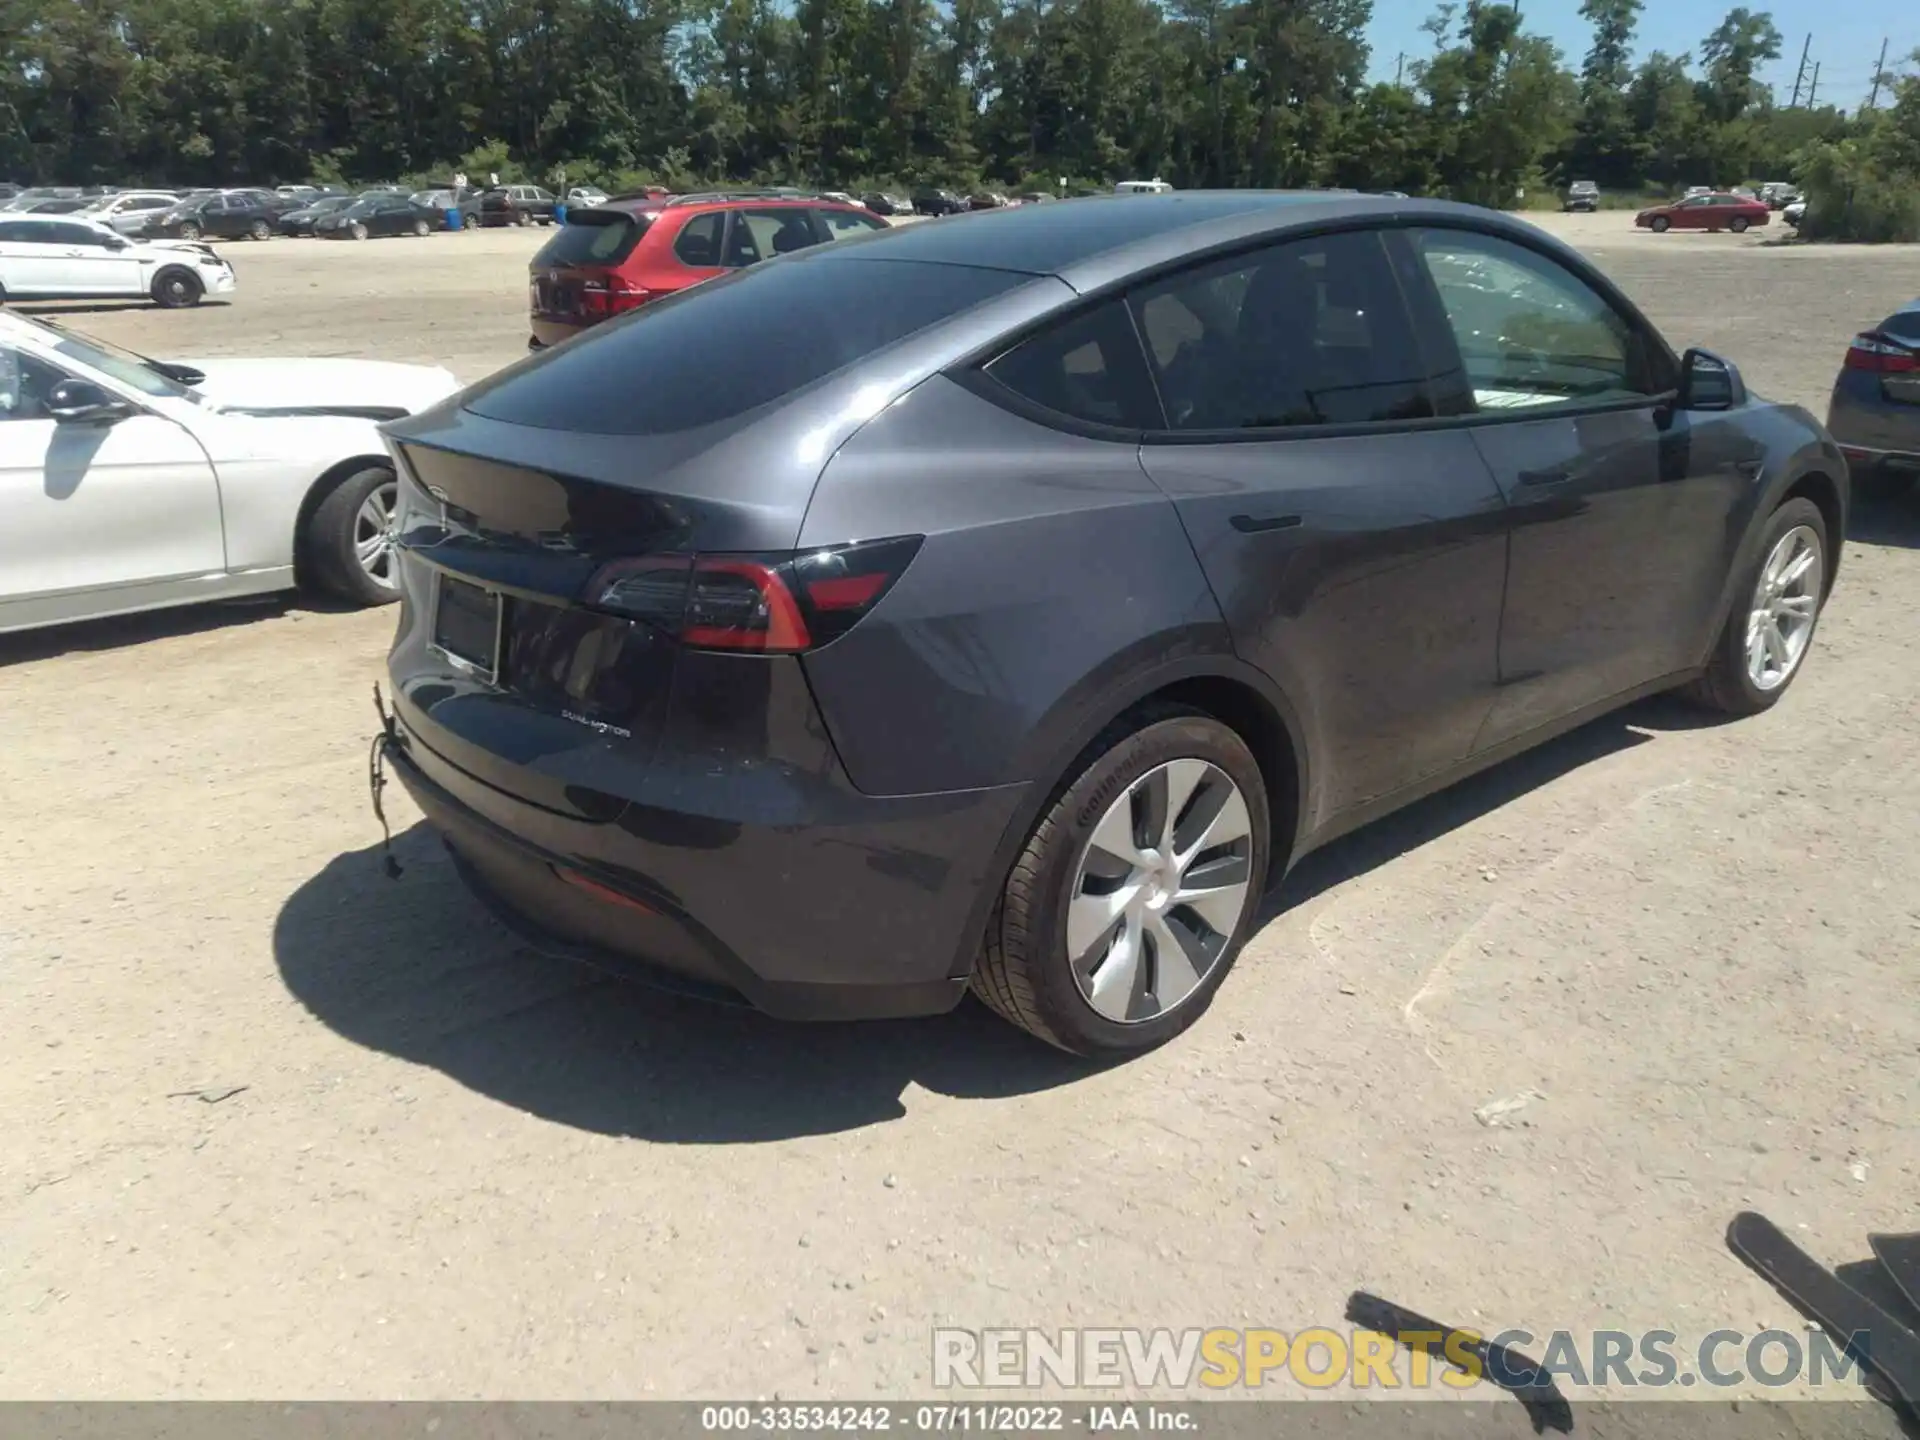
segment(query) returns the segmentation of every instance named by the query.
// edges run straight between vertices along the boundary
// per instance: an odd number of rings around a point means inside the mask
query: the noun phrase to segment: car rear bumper
[[[1884,467],[1900,469],[1920,467],[1920,404],[1904,403],[1889,396],[1883,387],[1883,377],[1870,371],[1842,370],[1830,399],[1827,429],[1852,466],[1860,468]]]
[[[404,698],[396,698],[394,726],[381,740],[386,762],[447,844],[465,881],[500,919],[538,951],[592,964],[638,982],[803,1021],[942,1014],[963,997],[996,855],[1025,787],[900,798],[863,797],[839,776],[702,775],[651,786],[656,796],[683,795],[678,809],[595,794],[592,819],[551,810],[472,776],[425,741],[438,727]]]
[[[529,350],[537,350],[558,344],[590,328],[592,324],[546,314],[533,313],[529,318]]]

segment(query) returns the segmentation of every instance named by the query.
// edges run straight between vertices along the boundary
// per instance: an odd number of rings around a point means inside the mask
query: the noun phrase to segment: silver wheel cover
[[[1221,768],[1201,759],[1179,759],[1157,766],[1127,787],[1094,828],[1076,866],[1066,917],[1067,956],[1080,994],[1097,1013],[1115,1023],[1140,1024],[1166,1014],[1195,992],[1218,965],[1247,910],[1251,895],[1253,839],[1249,810],[1239,788]]]

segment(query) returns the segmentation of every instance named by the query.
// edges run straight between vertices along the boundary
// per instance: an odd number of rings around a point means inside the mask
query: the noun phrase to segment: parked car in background
[[[1797,230],[1803,220],[1806,208],[1805,199],[1795,198],[1784,206],[1781,213],[1784,222]]]
[[[1851,466],[1856,491],[1880,499],[1911,490],[1920,472],[1920,297],[1853,337],[1830,397],[1828,428]]]
[[[316,198],[296,209],[285,212],[277,220],[278,233],[290,237],[311,237],[318,222],[327,216],[338,213],[359,203],[358,197],[349,195],[335,195]]]
[[[292,199],[262,190],[229,190],[185,199],[167,210],[151,212],[140,233],[145,237],[195,240],[209,238],[266,240],[275,234],[280,216],[298,207]]]
[[[128,190],[95,200],[82,214],[107,225],[122,234],[139,235],[150,217],[178,205],[180,197],[175,193],[156,190]]]
[[[480,213],[481,192],[471,188],[456,191],[451,186],[417,191],[407,197],[414,206],[434,213],[437,217],[436,228],[444,228],[446,211],[457,210],[463,227],[476,224]]]
[[[480,222],[483,226],[554,224],[556,200],[552,193],[538,186],[526,185],[493,187],[482,194],[479,215]]]
[[[98,222],[80,217],[0,213],[0,301],[29,299],[146,298],[167,309],[195,305],[207,294],[225,295],[234,291],[234,275],[230,266],[206,246],[188,242],[148,241],[130,238]]]
[[[77,187],[30,187],[18,191],[0,206],[0,211],[13,212],[30,212],[42,202],[81,198],[81,190]]]
[[[594,186],[571,186],[562,197],[562,203],[570,210],[576,207],[590,207],[604,205],[610,198],[607,192]]]
[[[1812,416],[1750,396],[1731,361],[1671,346],[1591,261],[1515,218],[1463,204],[1237,191],[989,214],[801,251],[601,328],[386,429],[402,475],[397,545],[405,603],[387,663],[394,711],[375,744],[453,851],[458,873],[537,946],[807,1019],[938,1013],[972,991],[1012,1023],[1065,1050],[1119,1056],[1153,1048],[1201,1016],[1287,867],[1348,830],[1639,697],[1680,687],[1701,707],[1748,716],[1776,704],[1803,666],[1842,551],[1848,500],[1845,462]]]
[[[415,204],[407,194],[382,194],[358,197],[351,205],[327,213],[315,221],[312,232],[316,238],[362,240],[400,235],[425,236],[445,226],[444,210],[431,209]]]
[[[1015,198],[1022,204],[1052,203],[1057,197],[1049,191],[1028,191],[1019,193]]]
[[[1005,208],[1009,202],[1006,194],[996,191],[980,191],[966,197],[967,208],[971,211]]]
[[[443,368],[343,359],[153,360],[54,326],[9,313],[0,317],[0,471],[15,483],[0,486],[0,632],[292,588],[304,582],[354,604],[379,604],[397,598],[390,538],[395,479],[376,424],[434,403],[458,388]]]
[[[656,202],[610,202],[607,206],[570,212],[567,223],[549,239],[530,263],[530,349],[549,346],[607,319],[759,261],[837,239],[868,235],[891,228],[888,221],[862,207],[819,199],[799,200],[780,194],[737,192]]]
[[[1598,210],[1600,199],[1600,192],[1597,183],[1590,180],[1575,180],[1569,185],[1563,200],[1563,211],[1568,213],[1583,212],[1590,213]]]
[[[871,212],[882,216],[910,215],[915,213],[913,201],[910,196],[892,192],[874,191],[860,196],[862,205]]]
[[[1708,193],[1691,196],[1673,204],[1647,208],[1636,215],[1636,226],[1660,233],[1673,229],[1727,230],[1737,234],[1770,223],[1771,213],[1766,205],[1756,199],[1739,197],[1730,193]]]
[[[921,215],[938,216],[959,213],[966,209],[966,201],[953,191],[940,188],[928,187],[915,191],[912,197],[913,211]]]
[[[1150,180],[1125,180],[1115,184],[1113,193],[1120,195],[1142,195],[1170,193],[1175,188],[1169,183],[1156,177]]]
[[[1713,186],[1691,185],[1685,188],[1682,198],[1688,198],[1716,193]]]
[[[1759,189],[1759,198],[1768,204],[1770,208],[1776,211],[1782,210],[1789,203],[1798,197],[1797,187],[1790,182],[1776,182],[1765,182]]]
[[[862,208],[866,208],[860,200],[849,193],[835,190],[819,192],[818,198],[840,204]]]

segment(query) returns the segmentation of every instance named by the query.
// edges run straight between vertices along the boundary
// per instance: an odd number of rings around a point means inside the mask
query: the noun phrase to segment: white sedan
[[[397,485],[377,424],[434,404],[460,388],[450,372],[434,367],[354,360],[253,359],[199,362],[154,361],[17,313],[0,312],[0,633],[136,611],[313,586],[354,604],[382,604],[398,598],[391,543]]]
[[[235,284],[232,267],[208,246],[184,240],[133,240],[104,224],[78,215],[0,214],[0,301],[32,299],[149,298],[162,307],[177,308],[197,304],[205,294],[231,294]]]

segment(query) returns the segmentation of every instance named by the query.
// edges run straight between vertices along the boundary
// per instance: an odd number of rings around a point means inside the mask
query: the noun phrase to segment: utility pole
[[[1870,110],[1876,108],[1878,91],[1881,85],[1881,78],[1884,71],[1888,44],[1888,40],[1884,38],[1878,60],[1875,65],[1872,90],[1864,108]]]
[[[1814,108],[1820,71],[1820,62],[1815,61],[1808,92],[1807,103],[1808,110]]]
[[[1805,75],[1811,40],[1810,31],[1803,43],[1803,51],[1796,74],[1793,93],[1789,108],[1794,108],[1798,106],[1802,82]]]

